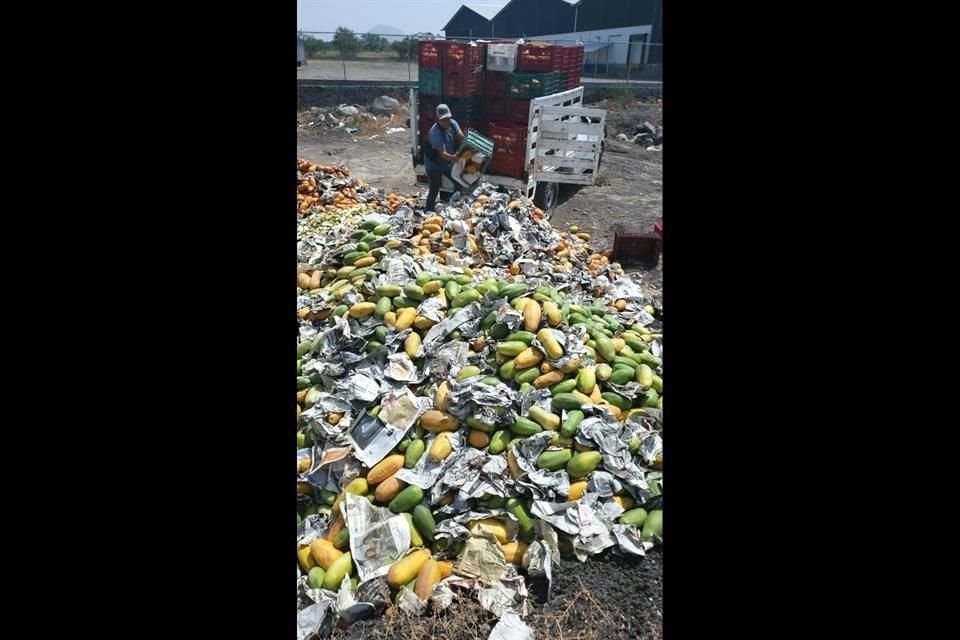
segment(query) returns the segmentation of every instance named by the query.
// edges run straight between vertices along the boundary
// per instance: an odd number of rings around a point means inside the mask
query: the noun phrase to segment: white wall
[[[585,44],[598,42],[611,43],[607,54],[602,50],[598,52],[585,54],[585,63],[595,62],[598,55],[600,63],[618,64],[625,65],[627,61],[629,39],[630,35],[639,34],[647,34],[647,43],[649,43],[652,31],[652,25],[643,25],[610,29],[538,36],[533,36],[527,39],[532,42],[570,41],[566,45],[578,40]],[[636,50],[641,48],[635,45],[634,62],[638,62]]]

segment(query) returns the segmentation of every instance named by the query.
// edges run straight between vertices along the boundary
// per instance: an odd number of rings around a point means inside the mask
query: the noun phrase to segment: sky
[[[462,4],[481,5],[501,9],[509,0],[436,0],[298,0],[297,23],[300,31],[335,31],[339,25],[360,32],[365,32],[377,25],[393,26],[408,34],[419,32],[430,32],[438,34]]]

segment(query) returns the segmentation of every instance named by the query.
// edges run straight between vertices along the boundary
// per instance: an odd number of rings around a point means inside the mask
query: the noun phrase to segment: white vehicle
[[[531,100],[527,128],[525,174],[520,178],[485,173],[482,180],[505,189],[517,190],[534,200],[541,209],[547,211],[556,204],[559,184],[589,185],[594,183],[603,149],[606,110],[582,107],[583,86],[568,90]],[[417,89],[410,90],[412,149],[413,163],[418,182],[427,182],[426,170],[423,164],[422,141],[418,138]],[[441,192],[453,192],[457,187],[445,175],[441,183]]]
[[[305,65],[307,61],[304,42],[303,38],[299,34],[297,37],[297,66]]]

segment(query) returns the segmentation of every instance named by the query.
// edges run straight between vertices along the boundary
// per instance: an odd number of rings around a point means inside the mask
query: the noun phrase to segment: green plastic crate
[[[562,73],[558,72],[534,73],[515,72],[508,77],[508,97],[512,99],[530,99],[556,93],[562,90],[564,85],[564,78]]]
[[[433,95],[438,96],[442,95],[442,73],[441,69],[423,68],[418,69],[418,78],[419,92],[426,95]]]
[[[467,133],[455,154],[459,155],[463,150],[468,148],[475,151],[479,151],[485,154],[486,158],[480,169],[480,173],[485,173],[493,157],[495,144],[493,140],[482,135],[471,129]]]
[[[485,153],[488,157],[492,157],[494,149],[494,141],[482,135],[475,130],[471,129],[467,133],[457,150],[458,155],[464,148],[468,148]]]

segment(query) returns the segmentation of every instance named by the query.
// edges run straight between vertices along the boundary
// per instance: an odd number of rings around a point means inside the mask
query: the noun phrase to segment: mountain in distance
[[[395,27],[379,24],[366,31],[369,33],[374,33],[382,35],[387,34],[397,34],[395,35],[385,35],[384,37],[390,42],[402,40],[402,36],[406,35],[405,32]]]

